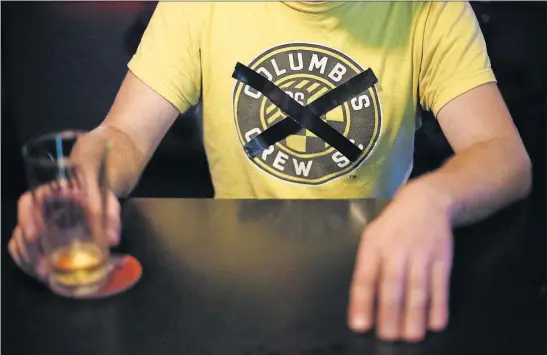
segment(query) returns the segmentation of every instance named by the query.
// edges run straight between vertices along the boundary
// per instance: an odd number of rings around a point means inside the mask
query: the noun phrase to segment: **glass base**
[[[87,296],[95,294],[107,283],[108,279],[106,278],[100,282],[95,283],[91,285],[80,286],[72,287],[61,284],[50,280],[49,287],[55,294],[60,295],[65,297],[76,298],[89,297]]]
[[[57,295],[69,298],[80,299],[93,299],[109,297],[124,292],[132,287],[139,281],[142,274],[142,267],[139,261],[132,256],[121,254],[113,254],[110,258],[107,277],[103,278],[95,283],[90,285],[72,287],[68,287],[54,282],[50,282],[50,289]]]

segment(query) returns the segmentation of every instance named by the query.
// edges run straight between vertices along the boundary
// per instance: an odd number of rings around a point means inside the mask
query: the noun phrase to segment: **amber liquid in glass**
[[[96,244],[92,242],[75,241],[69,245],[55,250],[50,256],[50,285],[63,294],[69,295],[80,296],[95,292],[106,283],[108,275],[108,265],[104,251]]]

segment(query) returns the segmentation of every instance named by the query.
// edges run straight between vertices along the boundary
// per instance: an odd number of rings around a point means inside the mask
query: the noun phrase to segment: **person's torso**
[[[209,23],[204,27],[201,46],[202,93],[204,141],[217,198],[243,197],[254,198],[344,198],[391,197],[408,178],[412,167],[414,137],[417,107],[419,62],[426,4],[411,2],[357,2],[345,3],[324,13],[307,13],[292,8],[280,2],[242,3],[219,3],[212,4]],[[366,69],[371,68],[379,81],[376,85],[326,114],[322,119],[364,151],[354,164],[310,131],[302,129],[266,150],[254,159],[248,158],[242,146],[248,141],[286,116],[259,92],[233,79],[232,74],[237,61],[262,74],[301,104],[307,105]]]

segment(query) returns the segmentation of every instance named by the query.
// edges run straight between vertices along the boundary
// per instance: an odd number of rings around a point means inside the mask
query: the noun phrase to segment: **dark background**
[[[25,188],[20,149],[22,142],[39,134],[64,129],[91,129],[99,124],[106,114],[127,69],[126,65],[137,46],[156,4],[155,2],[2,2],[2,197],[2,204],[13,204]],[[545,215],[545,163],[547,52],[547,2],[498,2],[492,3],[472,2],[486,39],[493,66],[501,89],[534,164],[534,189],[530,200],[540,214]],[[133,196],[145,197],[209,197],[214,195],[199,132],[200,118],[193,111],[178,119],[156,152]],[[435,120],[426,113],[422,127],[416,134],[416,144],[414,176],[435,168],[452,153]]]

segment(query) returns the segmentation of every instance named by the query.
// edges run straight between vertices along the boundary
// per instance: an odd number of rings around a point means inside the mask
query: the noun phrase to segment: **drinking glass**
[[[78,131],[64,131],[41,136],[28,142],[22,149],[28,183],[32,195],[35,215],[40,233],[39,241],[46,261],[49,287],[56,294],[76,298],[99,297],[118,292],[135,283],[140,276],[140,270],[135,280],[126,280],[124,285],[109,288],[108,284],[112,281],[112,271],[120,266],[120,256],[115,260],[111,257],[107,239],[109,191],[107,172],[108,144],[93,147],[93,158],[81,150],[82,145],[77,144],[86,133]]]

